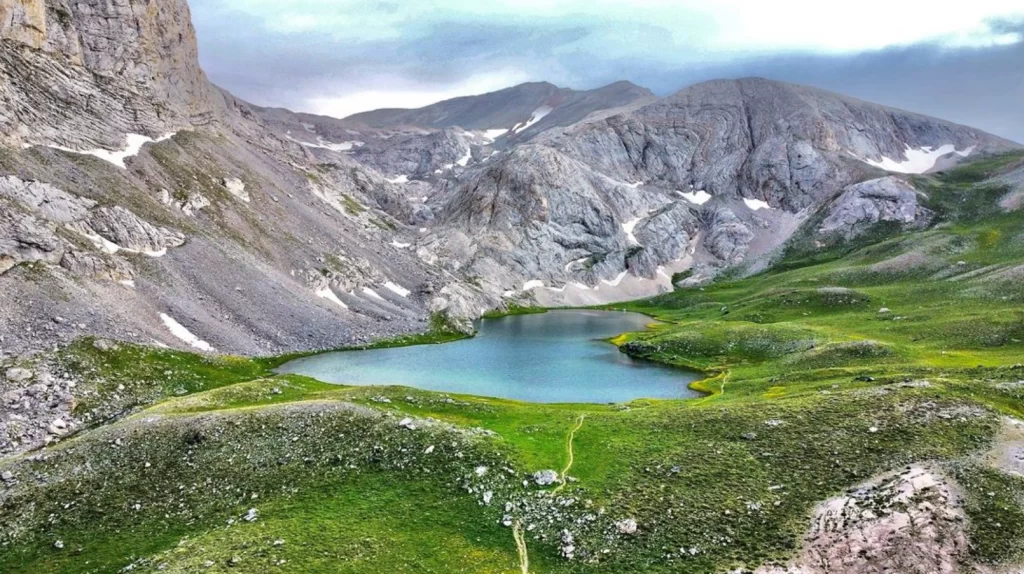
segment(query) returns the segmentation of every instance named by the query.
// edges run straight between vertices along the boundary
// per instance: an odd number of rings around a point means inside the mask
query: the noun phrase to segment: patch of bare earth
[[[817,508],[798,557],[787,566],[766,566],[757,570],[755,574],[871,574],[875,573],[930,574],[954,573],[967,552],[966,519],[953,485],[936,471],[922,466],[913,466],[900,473],[884,475],[823,503]]]
[[[1005,472],[1024,476],[1024,421],[1013,418],[1007,417],[992,449],[989,454],[989,462],[995,467]]]

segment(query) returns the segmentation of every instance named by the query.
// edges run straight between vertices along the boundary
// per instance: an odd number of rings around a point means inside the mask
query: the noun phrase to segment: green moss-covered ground
[[[0,494],[0,572],[206,572],[521,572],[511,525],[522,524],[532,572],[718,572],[787,560],[798,549],[814,505],[874,476],[915,462],[937,465],[960,486],[969,520],[970,561],[1005,569],[1024,561],[1024,478],[991,468],[985,460],[1005,416],[1024,418],[1024,219],[974,203],[973,191],[993,197],[999,193],[980,180],[1013,164],[1010,160],[993,161],[922,181],[938,222],[923,232],[877,229],[871,240],[811,254],[797,242],[774,270],[748,278],[722,281],[620,306],[664,321],[647,331],[614,338],[624,352],[708,373],[694,385],[706,395],[690,400],[640,400],[624,405],[547,405],[427,392],[397,387],[343,387],[270,372],[282,359],[215,359],[125,345],[104,351],[85,340],[65,350],[64,363],[96,379],[98,403],[122,386],[140,385],[127,416],[29,456],[0,462],[15,478]],[[571,443],[573,460],[564,489],[536,485],[532,472],[566,467]],[[439,324],[432,334],[381,345],[438,342],[459,335]],[[627,517],[637,521],[638,534],[620,535],[614,523]],[[573,535],[574,559],[560,557],[565,529]]]

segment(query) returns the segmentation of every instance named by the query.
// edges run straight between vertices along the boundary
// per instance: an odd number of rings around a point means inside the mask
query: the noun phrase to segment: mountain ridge
[[[511,304],[597,303],[649,295],[673,288],[671,274],[689,271],[693,281],[705,281],[732,267],[764,268],[797,228],[854,184],[890,175],[880,167],[907,161],[904,144],[954,147],[934,162],[955,161],[973,144],[974,155],[1016,146],[977,130],[816,90],[757,78],[700,83],[661,99],[626,81],[582,92],[539,82],[401,112],[424,115],[426,126],[367,127],[356,122],[252,105],[211,84],[202,72],[185,1],[160,7],[132,0],[120,12],[100,1],[33,3],[2,30],[0,91],[16,104],[7,116],[9,147],[3,156],[4,267],[0,290],[18,301],[29,291],[48,304],[0,312],[0,323],[13,332],[52,315],[82,315],[58,301],[81,302],[83,310],[118,319],[101,327],[100,334],[183,345],[158,318],[166,313],[217,350],[255,353],[341,346],[373,336],[420,330],[436,312],[468,319]],[[81,114],[52,113],[58,94],[70,89],[92,102]],[[57,327],[14,340],[19,345],[71,336],[75,330]],[[34,195],[76,205],[74,216],[42,210]],[[220,285],[201,270],[232,269],[239,285]],[[267,288],[290,301],[283,312],[266,309]],[[854,205],[885,194],[860,187],[849,199]],[[44,265],[46,281],[26,283],[26,268]],[[129,49],[115,52],[97,37],[120,37]],[[17,21],[46,18],[41,34]],[[860,229],[846,208],[836,220]],[[98,294],[90,298],[74,282],[83,280]],[[114,166],[90,156],[123,158]],[[482,128],[515,128],[519,132],[491,133]],[[536,112],[545,102],[555,105],[541,117]],[[116,153],[128,139],[139,147]],[[495,107],[506,124],[493,125]],[[115,203],[128,212],[104,212]]]

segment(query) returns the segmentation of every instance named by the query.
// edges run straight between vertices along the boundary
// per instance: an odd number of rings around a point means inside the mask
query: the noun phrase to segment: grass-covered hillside
[[[94,390],[96,399],[75,405],[96,413],[91,427],[34,453],[0,460],[0,571],[7,573],[71,572],[254,572],[695,573],[741,571],[799,562],[806,572],[923,572],[945,560],[961,571],[1010,572],[1024,562],[1024,477],[1019,475],[1024,439],[1011,421],[1024,418],[1024,214],[998,207],[1009,189],[990,180],[1020,164],[1019,154],[916,180],[937,220],[929,229],[911,234],[883,228],[861,242],[816,251],[798,239],[772,272],[683,290],[616,308],[634,309],[663,320],[645,332],[621,335],[613,341],[630,354],[704,371],[700,399],[605,405],[539,405],[394,388],[340,387],[270,372],[275,360],[203,358],[181,352],[81,341],[52,358]],[[884,531],[890,546],[849,553],[849,564],[807,565],[821,539],[838,548],[851,524],[866,538]],[[847,495],[865,510],[840,521],[820,502]],[[921,468],[883,485],[873,477]],[[890,533],[890,517],[914,517]]]

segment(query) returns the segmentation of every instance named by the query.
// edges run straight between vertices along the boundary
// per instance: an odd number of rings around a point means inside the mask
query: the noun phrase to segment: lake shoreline
[[[473,335],[437,337],[436,332],[333,351],[275,360],[274,373],[304,375],[327,383],[357,386],[405,386],[424,390],[550,404],[620,404],[638,400],[681,400],[704,397],[708,392],[696,383],[708,377],[704,372],[627,353],[613,340],[625,333],[650,329],[650,317],[636,313],[598,309],[530,309],[526,311],[478,321]],[[465,345],[437,351],[417,349],[438,343],[454,343],[470,341]],[[435,366],[429,369],[419,367],[426,364]]]

